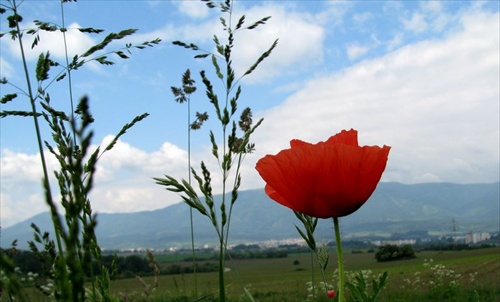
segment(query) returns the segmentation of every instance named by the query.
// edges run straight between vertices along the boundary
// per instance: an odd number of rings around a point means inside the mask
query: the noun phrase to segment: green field
[[[389,273],[388,285],[381,294],[379,301],[500,301],[500,247],[461,251],[431,251],[419,252],[416,259],[379,263],[375,261],[373,253],[345,253],[345,266],[347,271],[371,270],[373,277],[385,271]],[[256,301],[306,301],[308,294],[306,283],[311,280],[311,257],[307,252],[298,254],[291,254],[286,258],[241,260],[227,261],[226,265],[229,269],[226,278],[228,295],[231,301],[248,301],[244,295],[244,287],[250,291]],[[187,275],[158,276],[158,287],[154,289],[154,277],[144,277],[142,281],[151,286],[149,293],[154,301],[195,301],[194,279],[192,274]],[[113,280],[112,291],[117,294],[124,294],[132,301],[148,301],[143,286],[138,279]],[[207,297],[207,301],[214,301],[217,296],[217,273],[201,273],[197,275],[198,297]],[[332,253],[326,276],[327,283],[333,283],[333,272],[336,266],[336,257]],[[318,266],[314,264],[315,280],[318,282],[322,280]],[[433,260],[428,267],[424,266],[424,260]],[[180,265],[191,265],[184,261]],[[322,295],[319,300],[327,301]]]
[[[479,249],[458,251],[430,251],[418,252],[416,259],[377,263],[373,253],[352,253],[348,251],[344,254],[347,276],[362,270],[370,279],[386,271],[389,275],[388,283],[381,293],[378,301],[500,301],[500,247]],[[306,283],[310,281],[313,268],[316,284],[323,280],[316,262],[311,268],[311,255],[307,253],[291,253],[285,258],[233,260],[226,261],[227,272],[226,279],[228,301],[250,301],[244,294],[244,287],[248,290],[256,301],[299,301],[329,301],[322,291],[312,300]],[[115,297],[122,297],[124,301],[197,301],[196,297],[204,299],[200,301],[217,301],[218,278],[216,273],[197,273],[197,296],[195,290],[193,274],[164,275],[157,277],[155,286],[155,277],[130,278],[111,281],[111,291]],[[159,265],[164,268],[170,265],[191,266],[190,262],[181,261],[190,256],[185,254],[162,254],[156,256]],[[326,275],[326,282],[335,286],[336,257],[332,251]],[[27,301],[51,301],[31,286],[24,289],[29,296]],[[198,258],[209,258],[211,253],[201,253]]]

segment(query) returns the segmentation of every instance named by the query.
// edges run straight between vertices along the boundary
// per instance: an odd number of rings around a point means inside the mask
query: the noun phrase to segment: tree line
[[[130,278],[138,275],[145,276],[155,274],[148,259],[142,255],[138,255],[118,256],[109,254],[102,256],[101,263],[115,278]],[[48,270],[44,266],[43,262],[33,251],[25,250],[9,249],[2,251],[10,257],[19,269],[20,273],[25,275],[29,272],[42,277],[46,275]],[[289,255],[285,250],[267,249],[265,250],[245,250],[233,251],[227,257],[234,259],[260,259],[285,258]],[[175,263],[168,265],[164,264],[160,266],[160,275],[181,274],[188,274],[193,272],[193,267]],[[203,259],[203,262],[196,263],[196,272],[210,272],[217,271],[218,267],[214,261],[217,260],[215,256]],[[94,275],[101,273],[101,266],[94,260],[92,268]],[[186,257],[183,262],[192,261],[190,257]],[[86,275],[91,276],[90,271]],[[42,251],[41,256],[46,253]]]

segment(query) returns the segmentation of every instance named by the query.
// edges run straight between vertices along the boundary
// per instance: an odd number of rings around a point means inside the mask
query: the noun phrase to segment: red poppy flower
[[[328,298],[334,298],[335,296],[335,291],[331,290],[328,290],[327,293]]]
[[[290,141],[291,149],[282,150],[276,155],[266,155],[257,162],[256,169],[266,182],[265,191],[270,198],[291,209],[313,217],[324,218],[339,217],[349,215],[361,207],[371,195],[376,187],[386,166],[388,155],[390,150],[390,146],[367,146],[359,147],[357,139],[357,131],[352,129],[348,131],[345,130],[331,137],[327,141],[312,144],[297,140]]]

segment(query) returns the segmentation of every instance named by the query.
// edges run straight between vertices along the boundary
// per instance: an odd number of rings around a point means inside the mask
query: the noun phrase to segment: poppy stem
[[[344,271],[343,261],[342,250],[342,245],[341,241],[339,225],[339,221],[338,217],[333,217],[335,236],[337,250],[338,268],[339,279],[338,284],[338,301],[340,302],[344,302],[344,286],[345,288]]]

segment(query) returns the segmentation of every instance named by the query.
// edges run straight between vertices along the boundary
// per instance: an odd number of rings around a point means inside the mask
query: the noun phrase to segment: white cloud
[[[184,14],[192,18],[199,19],[207,17],[209,13],[209,9],[205,4],[200,1],[184,0],[180,1],[175,2],[178,6],[179,11]]]
[[[421,8],[425,11],[429,11],[433,13],[439,13],[443,10],[443,6],[441,2],[437,1],[425,1],[420,3]]]
[[[248,80],[252,82],[256,81],[264,82],[283,73],[299,72],[301,68],[321,63],[323,59],[323,47],[325,32],[324,28],[316,23],[312,16],[306,13],[290,12],[283,7],[271,4],[253,8],[242,13],[246,15],[246,19],[249,24],[267,16],[272,16],[265,26],[259,26],[256,30],[245,31],[238,35],[239,42],[234,51],[234,57],[235,67],[242,72],[250,67],[260,55],[270,47],[273,41],[279,38],[278,45],[271,56],[265,60]]]
[[[39,31],[40,40],[37,46],[32,49],[31,46],[35,36],[27,35],[24,36],[23,42],[26,58],[29,60],[33,60],[37,59],[40,53],[49,51],[51,55],[57,59],[65,59],[65,53],[63,34],[59,31],[51,32],[43,31]],[[67,26],[66,36],[68,56],[70,58],[77,54],[82,54],[96,43],[89,35],[81,32],[77,29],[82,27],[77,23],[73,23]],[[20,57],[19,46],[17,40],[13,41],[9,39],[6,39],[1,42],[5,42],[8,46],[10,52],[14,55]],[[33,23],[29,28],[34,28],[36,27]]]
[[[1,202],[0,207],[2,228],[8,227],[14,224],[27,219],[37,214],[48,210],[45,202],[41,196],[43,195],[38,192],[29,194],[26,190],[31,188],[26,186],[18,189],[19,191],[10,190],[8,194],[3,193],[3,188],[0,194]]]
[[[153,177],[161,177],[166,173],[179,179],[187,177],[187,152],[168,142],[162,145],[160,149],[149,153],[123,142],[119,141],[112,150],[105,153],[98,162],[91,199],[93,210],[99,212],[124,212],[155,209],[165,207],[181,200],[177,194],[167,192],[164,188],[154,183]],[[6,149],[2,151],[1,165],[2,169],[1,178],[1,192],[2,226],[7,227],[11,224],[48,210],[44,198],[41,182],[42,176],[39,155],[18,153]],[[57,167],[57,163],[53,156],[47,152],[46,157],[49,167],[50,175]],[[58,190],[55,179],[51,179],[53,193],[56,200]],[[112,137],[106,136],[100,146],[107,146]]]
[[[10,78],[15,74],[14,69],[10,63],[4,59],[5,58],[0,57],[0,78]]]
[[[263,52],[267,51],[274,41],[279,38],[279,42],[272,55],[264,61],[254,73],[246,79],[247,83],[254,82],[264,82],[283,73],[298,73],[300,69],[321,63],[323,59],[323,46],[325,31],[316,21],[315,17],[307,13],[295,12],[288,10],[282,6],[266,3],[260,6],[254,6],[249,9],[235,10],[233,18],[245,15],[246,21],[244,26],[248,26],[267,16],[273,16],[266,23],[252,30],[243,30],[235,33],[235,46],[233,52],[233,66],[237,72],[237,76],[241,76],[260,56]],[[220,22],[218,18],[195,24],[189,24],[176,28],[175,38],[187,43],[194,43],[201,47],[206,47],[203,43],[210,43],[209,50],[214,52],[212,41],[213,36],[205,34],[209,32],[214,33],[222,43],[225,43],[226,32],[222,31]],[[168,32],[172,32],[172,28],[168,26]],[[166,33],[163,29],[156,33]],[[152,36],[149,32],[146,36]]]
[[[436,33],[442,32],[451,23],[455,21],[455,17],[448,13],[444,8],[441,2],[437,1],[425,1],[420,3],[420,8],[410,14],[409,12],[402,13],[403,17],[401,19],[402,24],[405,29],[412,32],[420,34],[429,31]]]
[[[358,42],[352,42],[347,44],[346,48],[347,56],[350,60],[354,60],[366,54],[371,50],[375,49],[381,45],[382,43],[377,37],[375,34],[371,34],[370,39],[371,41],[366,43],[362,45]],[[391,43],[395,41],[393,41],[388,42]]]
[[[328,27],[330,29],[340,27],[344,23],[344,19],[348,13],[351,7],[353,7],[353,3],[348,1],[326,1],[324,9],[313,17],[318,23]]]
[[[357,43],[353,43],[347,46],[347,54],[349,59],[352,60],[353,60],[365,54],[369,51],[369,47],[365,46],[362,46]]]
[[[152,177],[162,177],[166,174],[181,179],[187,179],[187,163],[188,155],[186,151],[166,141],[160,149],[150,152],[146,152],[120,140],[111,151],[103,156],[99,162],[96,177],[96,185],[91,198],[95,209],[102,212],[126,212],[162,208],[182,200],[178,195],[167,191],[155,183]],[[102,145],[106,145],[112,137],[108,136],[103,141]]]
[[[405,29],[411,31],[419,33],[426,31],[428,29],[428,25],[424,15],[418,12],[414,13],[413,13],[410,19],[403,19],[402,21]]]
[[[42,170],[40,167],[40,158],[39,154],[33,155],[13,152],[12,150],[7,149],[3,149],[1,160],[2,178],[6,182],[2,182],[2,186],[7,186],[19,182],[37,182],[41,180],[42,176]],[[45,155],[49,171],[53,171],[57,166],[57,162],[49,152],[45,152]]]
[[[1,171],[0,191],[1,197],[1,208],[2,226],[7,226],[11,224],[28,218],[47,209],[43,196],[42,179],[42,170],[40,166],[40,159],[39,154],[32,155],[21,153],[17,153],[7,149],[3,149],[0,163]],[[51,181],[54,183],[53,175],[52,171],[57,167],[57,162],[49,152],[45,152],[46,161],[48,166],[49,177],[51,177]]]
[[[158,7],[161,3],[163,1],[159,0],[148,0],[144,1],[149,7],[154,8]]]
[[[400,46],[403,42],[403,34],[400,32],[399,32],[394,35],[394,36],[387,44],[387,50],[390,51],[391,51]]]
[[[498,181],[499,127],[499,33],[498,14],[464,14],[461,19],[464,29],[442,40],[428,41],[402,47],[396,51],[379,58],[359,63],[337,74],[311,80],[304,88],[287,99],[282,105],[262,113],[266,120],[256,135],[258,157],[287,148],[289,139],[298,138],[313,142],[325,139],[344,128],[357,128],[360,132],[360,143],[365,144],[387,144],[393,146],[390,156],[389,165],[384,179],[409,183],[432,179],[441,181],[466,182]]]
[[[352,17],[354,22],[358,25],[362,25],[367,21],[373,18],[374,17],[373,13],[369,12],[364,12],[362,13],[356,14]]]

